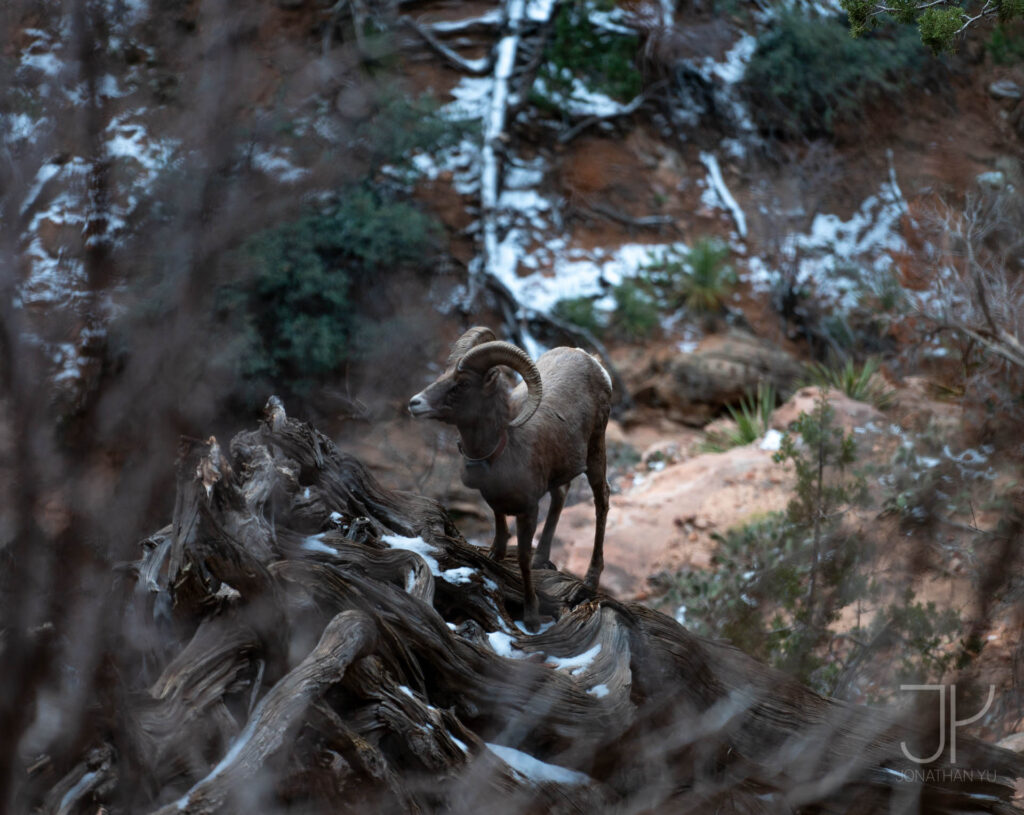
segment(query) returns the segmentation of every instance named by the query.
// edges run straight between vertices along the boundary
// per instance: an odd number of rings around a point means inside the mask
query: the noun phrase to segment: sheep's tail
[[[601,372],[608,386],[609,392],[613,391],[614,388],[612,379],[609,373],[602,363],[597,355],[588,352],[583,348],[575,348],[583,353],[593,361]]]

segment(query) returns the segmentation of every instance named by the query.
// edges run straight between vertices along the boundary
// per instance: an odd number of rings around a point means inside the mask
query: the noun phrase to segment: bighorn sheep
[[[505,516],[516,516],[518,551],[524,594],[524,621],[532,631],[539,625],[539,606],[531,579],[531,545],[537,522],[539,501],[545,492],[551,493],[550,507],[532,565],[539,568],[548,562],[552,540],[571,480],[585,471],[597,505],[594,547],[585,582],[596,589],[603,566],[603,543],[609,496],[606,474],[605,432],[610,410],[612,383],[607,371],[592,357],[580,349],[561,347],[546,352],[534,363],[524,351],[510,343],[497,341],[491,329],[474,326],[454,344],[443,373],[433,384],[411,398],[408,406],[412,416],[437,420],[457,426],[463,460],[462,482],[479,491],[495,515],[495,534],[490,556],[497,560],[504,559],[509,533]],[[508,366],[522,375],[524,381],[513,390],[499,366]]]

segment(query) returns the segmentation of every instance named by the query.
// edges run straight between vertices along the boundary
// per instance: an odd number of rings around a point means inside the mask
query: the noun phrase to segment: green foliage
[[[349,190],[334,206],[310,210],[297,220],[260,233],[246,243],[238,261],[245,266],[242,280],[220,291],[219,305],[222,317],[233,322],[240,337],[241,374],[248,379],[273,379],[301,390],[312,381],[337,369],[347,355],[354,308],[350,294],[354,283],[365,282],[384,269],[420,260],[432,243],[437,230],[433,221],[410,205],[390,200],[367,188]]]
[[[840,6],[847,12],[852,36],[856,38],[861,36],[869,30],[873,22],[872,13],[875,5],[869,0],[840,0]]]
[[[745,74],[744,85],[754,113],[762,129],[783,138],[830,136],[838,123],[859,120],[866,105],[901,92],[914,83],[914,73],[925,64],[926,55],[912,31],[904,28],[855,39],[841,22],[832,18],[817,18],[788,12],[781,15],[773,28],[760,37]],[[864,34],[870,26],[872,4],[863,0],[844,0],[855,35]]]
[[[886,387],[878,377],[880,365],[878,358],[867,358],[863,365],[858,366],[849,358],[840,369],[820,363],[809,365],[809,383],[823,387],[834,387],[855,400],[869,403],[881,410],[887,409],[895,403],[895,391]]]
[[[775,459],[793,462],[796,478],[793,497],[785,513],[772,513],[718,536],[710,570],[688,570],[681,573],[670,590],[669,600],[682,604],[679,615],[693,631],[706,636],[724,637],[746,652],[793,673],[828,696],[848,686],[873,656],[887,669],[895,667],[891,691],[908,678],[938,678],[957,656],[952,646],[962,626],[956,610],[937,611],[933,605],[916,602],[911,592],[902,591],[887,603],[882,603],[884,588],[867,572],[874,548],[860,536],[844,532],[840,521],[846,508],[864,499],[864,479],[846,475],[857,454],[851,437],[835,426],[833,411],[824,397],[810,414],[801,414]],[[843,609],[857,610],[853,628],[836,629]],[[859,624],[866,603],[872,605],[871,626]]]
[[[802,413],[793,424],[790,432],[785,435],[779,450],[773,457],[776,462],[791,461],[794,467],[797,481],[794,496],[787,508],[787,518],[796,525],[813,526],[825,519],[832,518],[839,507],[850,502],[862,492],[863,486],[859,481],[850,482],[839,479],[830,484],[826,478],[826,467],[836,467],[840,473],[856,459],[856,448],[854,437],[834,425],[834,409],[828,401],[827,394],[823,393],[818,400],[812,414]],[[801,445],[797,444],[795,435],[800,437]]]
[[[995,26],[985,48],[996,65],[1010,65],[1024,61],[1024,36],[1019,31],[1015,34],[1008,32],[1009,25],[1001,24]]]
[[[555,21],[554,30],[545,47],[544,57],[537,75],[538,82],[532,94],[533,100],[544,107],[564,108],[571,98],[576,79],[589,90],[600,92],[620,101],[629,101],[640,92],[642,78],[635,65],[638,43],[637,35],[598,26],[594,21],[594,14],[602,14],[614,8],[614,4],[584,0],[574,0],[561,5]]]
[[[668,309],[675,309],[682,306],[697,314],[717,314],[723,311],[737,281],[736,273],[728,263],[730,249],[726,244],[714,238],[703,238],[696,241],[690,251],[684,254],[674,250],[667,251],[643,267],[647,283]]]
[[[859,37],[877,25],[879,20],[889,17],[901,24],[917,24],[920,40],[935,55],[955,51],[957,36],[980,19],[996,16],[1001,25],[1024,17],[1024,0],[995,0],[991,3],[986,3],[980,13],[970,18],[965,9],[950,0],[938,4],[924,0],[892,0],[884,3],[879,0],[840,0],[840,5],[848,15],[850,31],[853,37]]]
[[[1024,0],[997,0],[998,10],[998,19],[1002,25],[1010,21],[1024,18]]]
[[[735,285],[737,280],[734,270],[727,263],[730,252],[729,247],[720,241],[710,238],[704,238],[696,242],[687,258],[689,274],[680,281],[679,292],[686,307],[692,311],[709,313],[722,311],[728,296]]]
[[[658,306],[646,285],[633,279],[628,279],[613,288],[612,293],[615,303],[613,318],[613,324],[618,333],[627,339],[634,341],[643,339],[651,335],[658,325],[659,315]]]
[[[915,601],[913,592],[907,589],[899,603],[892,603],[877,617],[873,626],[872,639],[879,637],[900,642],[903,647],[896,649],[896,678],[902,682],[942,676],[958,658],[962,660],[970,655],[963,649],[958,652],[949,647],[956,643],[963,626],[959,612],[952,608],[939,609],[932,600],[925,603]],[[957,667],[966,667],[962,661]]]
[[[954,40],[957,33],[961,30],[966,18],[966,12],[960,7],[933,7],[925,10],[918,19],[918,26],[922,42],[936,55],[948,51],[954,50]]]
[[[356,141],[367,151],[369,164],[376,169],[388,165],[402,172],[410,172],[412,156],[421,151],[437,151],[458,143],[472,128],[471,122],[449,120],[438,115],[438,102],[429,93],[413,99],[398,93],[386,92],[377,103],[377,109],[373,116],[358,128]]]
[[[750,444],[761,438],[770,427],[771,417],[777,402],[775,391],[771,384],[761,382],[758,386],[756,395],[742,398],[738,407],[728,406],[728,411],[736,426],[717,432],[709,433],[703,445],[704,450],[710,452],[723,452],[734,447]]]
[[[595,335],[600,334],[603,328],[601,320],[597,313],[593,298],[589,297],[576,297],[561,300],[555,303],[552,312],[554,316],[588,331]]]

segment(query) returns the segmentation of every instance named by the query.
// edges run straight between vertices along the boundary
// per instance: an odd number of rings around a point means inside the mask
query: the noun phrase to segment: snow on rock
[[[506,632],[498,631],[487,633],[488,640],[491,647],[497,655],[511,659],[523,659],[526,655],[517,648],[513,648],[514,637]]]
[[[603,698],[609,695],[609,690],[606,684],[601,683],[587,690],[587,693],[598,698]]]
[[[583,785],[591,783],[592,779],[582,773],[557,765],[546,763],[526,753],[507,746],[490,743],[486,743],[486,747],[503,761],[516,773],[530,782],[537,783],[551,782],[569,785]]]
[[[133,186],[145,186],[154,178],[157,173],[171,165],[177,145],[173,140],[162,140],[151,138],[144,124],[137,120],[145,111],[135,111],[112,119],[105,131],[108,135],[106,143],[107,154],[111,158],[124,158],[134,160],[144,171],[142,176],[134,180]]]
[[[735,222],[740,238],[746,239],[747,233],[746,219],[742,210],[726,186],[716,157],[710,153],[703,151],[699,155],[708,172],[709,189],[713,189],[717,197],[725,208],[730,212]]]
[[[442,574],[437,560],[434,556],[435,548],[418,536],[414,538],[396,535],[385,535],[380,539],[392,548],[405,550],[414,552],[423,558],[434,576],[441,576]]]
[[[781,251],[788,265],[796,269],[794,285],[813,285],[819,298],[844,310],[848,310],[856,305],[862,293],[861,281],[852,276],[859,269],[878,275],[892,274],[891,252],[906,250],[906,244],[899,231],[905,205],[898,190],[886,181],[877,194],[869,196],[852,216],[845,220],[834,214],[820,213],[815,216],[808,233],[792,233],[784,240]],[[756,291],[770,291],[778,274],[760,258],[752,257],[747,260],[746,278]]]
[[[520,620],[513,620],[514,624],[525,636],[535,636],[544,633],[556,623],[552,621],[540,624],[536,631],[530,631],[526,626],[524,622]]]
[[[549,88],[541,76],[536,79],[534,85],[534,91],[542,96],[550,99],[567,112],[576,116],[586,116],[609,117],[629,112],[631,103],[621,103],[605,94],[589,88],[580,78],[566,72],[564,79],[572,84],[570,90],[566,93]]]
[[[306,537],[300,547],[305,550],[333,555],[338,555],[337,551],[323,542],[323,533]]]
[[[441,573],[441,577],[446,581],[453,584],[464,584],[471,583],[474,575],[478,574],[476,570],[470,567],[459,567],[446,570]]]
[[[311,172],[306,168],[296,166],[291,160],[291,149],[284,147],[270,149],[262,147],[258,147],[253,150],[251,158],[253,166],[262,172],[284,183],[294,183],[308,176]]]
[[[759,444],[759,449],[774,452],[780,450],[784,433],[778,430],[773,428],[767,431]]]
[[[602,648],[601,643],[597,643],[586,651],[578,655],[571,657],[561,657],[547,656],[545,663],[552,666],[557,670],[568,670],[574,676],[581,674],[591,665]]]

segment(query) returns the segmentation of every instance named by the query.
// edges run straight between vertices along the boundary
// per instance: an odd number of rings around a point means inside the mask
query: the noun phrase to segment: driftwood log
[[[117,714],[30,809],[48,813],[622,812],[817,813],[1013,812],[1013,784],[1024,768],[1014,754],[959,736],[955,767],[946,754],[925,768],[907,760],[901,743],[926,756],[938,735],[930,720],[828,701],[727,645],[702,639],[661,614],[593,592],[571,574],[538,569],[538,592],[550,625],[533,637],[521,631],[522,593],[514,552],[501,564],[465,541],[435,501],[382,488],[362,466],[309,425],[289,418],[273,397],[257,430],[237,434],[226,453],[215,440],[183,442],[177,473],[177,499],[171,524],[145,540],[125,591]]]

